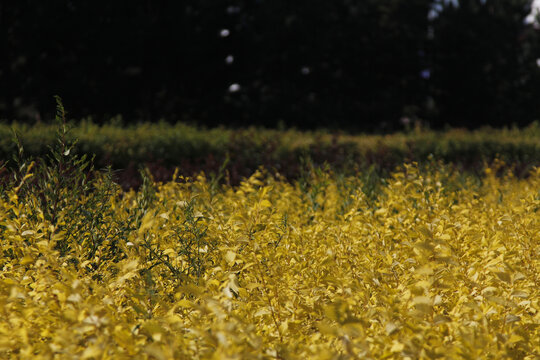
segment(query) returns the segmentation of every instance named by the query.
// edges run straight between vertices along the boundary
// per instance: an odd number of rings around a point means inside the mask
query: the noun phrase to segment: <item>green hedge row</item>
[[[110,165],[117,170],[121,182],[127,186],[137,186],[137,169],[141,166],[148,166],[158,180],[167,180],[176,166],[185,175],[192,175],[201,171],[216,173],[228,159],[224,169],[230,181],[236,182],[261,166],[291,178],[298,177],[306,160],[315,165],[328,164],[337,171],[345,171],[371,168],[380,171],[389,171],[406,161],[422,162],[431,159],[443,160],[467,171],[480,171],[483,165],[497,158],[514,167],[519,174],[525,174],[531,167],[540,165],[540,127],[537,122],[524,129],[496,129],[486,128],[474,131],[454,129],[441,132],[419,129],[406,133],[397,133],[386,135],[354,135],[343,133],[331,134],[323,131],[305,132],[293,130],[274,130],[251,128],[235,130],[224,128],[205,129],[180,123],[173,125],[164,122],[155,124],[144,123],[125,127],[112,123],[99,126],[88,120],[70,124],[72,140],[77,140],[75,150],[80,154],[95,154],[95,164],[98,168]],[[57,125],[41,124],[30,126],[13,122],[13,124],[0,124],[0,161],[4,163],[13,157],[18,148],[13,141],[13,129],[19,134],[27,156],[42,157],[49,153],[49,148],[55,140]]]

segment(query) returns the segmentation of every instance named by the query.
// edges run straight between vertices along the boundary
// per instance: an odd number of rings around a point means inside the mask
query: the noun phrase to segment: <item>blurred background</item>
[[[53,95],[61,95],[70,117],[79,119],[91,116],[94,122],[101,123],[121,114],[123,124],[142,121],[180,121],[207,126],[224,125],[234,127],[253,125],[273,128],[294,127],[301,129],[321,128],[371,132],[397,131],[420,122],[429,128],[527,125],[540,118],[540,29],[536,7],[531,0],[295,0],[193,0],[171,1],[130,0],[80,0],[16,1],[0,0],[0,118],[9,121],[16,119],[31,124],[52,119],[55,109]]]

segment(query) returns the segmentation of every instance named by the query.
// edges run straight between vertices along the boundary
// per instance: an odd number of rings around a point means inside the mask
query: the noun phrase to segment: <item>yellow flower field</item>
[[[292,183],[258,172],[237,187],[221,186],[201,176],[195,179],[181,179],[154,186],[148,180],[140,191],[124,192],[100,178],[96,186],[99,196],[90,191],[61,206],[45,208],[39,194],[22,191],[32,179],[30,172],[17,186],[7,189],[0,201],[0,230],[2,256],[0,260],[0,359],[475,359],[539,359],[540,351],[540,169],[536,169],[525,179],[496,175],[496,169],[488,169],[483,178],[466,178],[437,163],[428,170],[411,163],[396,172],[382,184],[378,193],[365,193],[360,178],[344,178],[325,171],[313,172],[307,180]],[[59,194],[69,195],[69,187]]]

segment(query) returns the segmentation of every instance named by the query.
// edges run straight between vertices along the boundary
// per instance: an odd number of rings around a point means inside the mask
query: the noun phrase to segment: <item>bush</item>
[[[22,163],[5,186],[0,199],[0,237],[2,244],[0,283],[0,358],[213,358],[435,358],[532,358],[540,356],[539,249],[540,172],[537,168],[522,180],[502,170],[504,163],[498,162],[479,178],[460,174],[433,158],[426,165],[406,164],[385,179],[364,173],[348,176],[307,164],[299,181],[289,182],[260,170],[236,186],[224,185],[200,175],[194,179],[175,175],[169,183],[157,184],[145,170],[140,190],[121,191],[106,172],[85,177],[92,162],[74,155],[64,140],[63,112],[60,102],[58,143],[48,162]]]

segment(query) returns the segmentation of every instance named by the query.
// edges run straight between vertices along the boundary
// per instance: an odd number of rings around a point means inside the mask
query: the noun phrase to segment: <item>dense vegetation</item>
[[[445,126],[475,127],[486,124],[497,126],[516,124],[521,126],[540,119],[540,68],[537,64],[540,54],[539,28],[526,19],[530,14],[532,0],[364,0],[360,2],[348,0],[256,0],[193,0],[162,2],[143,0],[51,0],[46,2],[20,1],[0,3],[0,119],[49,119],[51,94],[61,94],[76,119],[92,115],[97,123],[121,113],[128,122],[161,119],[192,121],[210,126],[221,124],[246,126],[252,124],[274,127],[280,123],[301,128],[332,127],[362,130],[394,130],[402,128],[400,117],[421,118],[436,129]]]
[[[384,177],[401,164],[414,161],[425,164],[430,157],[454,165],[458,169],[481,174],[483,167],[498,158],[514,168],[518,176],[525,176],[533,166],[540,166],[540,130],[537,122],[524,129],[513,128],[496,130],[487,128],[474,131],[454,130],[439,132],[416,128],[406,132],[387,135],[350,135],[346,133],[304,132],[292,130],[269,130],[253,128],[235,130],[224,128],[203,129],[179,123],[172,125],[166,123],[133,125],[125,127],[112,123],[99,126],[87,121],[72,125],[72,130],[65,135],[70,140],[78,139],[73,151],[80,155],[95,156],[96,168],[103,168],[110,165],[115,172],[114,177],[124,188],[138,187],[142,180],[139,175],[139,166],[148,166],[156,181],[169,181],[177,166],[181,175],[194,176],[203,170],[207,175],[221,176],[223,181],[236,184],[262,166],[272,173],[278,173],[290,180],[300,178],[307,165],[322,166],[327,165],[337,172],[351,175],[359,170]],[[13,129],[20,134],[26,157],[46,157],[50,146],[55,144],[56,126],[51,124],[40,124],[32,126],[14,124],[0,126],[0,159],[4,161],[11,159],[18,151],[13,140]]]
[[[60,142],[53,148],[51,164],[19,162],[18,171],[0,194],[0,236],[2,243],[0,266],[0,356],[4,358],[39,359],[131,359],[211,358],[234,359],[441,358],[485,359],[492,358],[534,359],[540,356],[540,216],[540,172],[535,168],[526,179],[517,179],[510,173],[497,178],[499,164],[487,169],[481,178],[463,176],[435,161],[429,168],[407,163],[374,190],[361,177],[337,175],[315,167],[293,184],[259,171],[236,187],[221,185],[202,176],[195,178],[174,177],[171,182],[159,186],[147,178],[139,191],[122,192],[107,173],[89,178],[85,176],[85,160],[75,156],[60,135]]]
[[[90,174],[91,162],[75,153],[62,119],[64,110],[59,103],[57,132],[47,160],[28,161],[19,143],[15,163],[0,192],[0,358],[43,359],[329,359],[380,358],[535,359],[540,356],[540,170],[535,167],[521,180],[505,170],[500,160],[485,168],[481,176],[465,175],[432,158],[428,164],[405,163],[387,178],[373,181],[359,173],[350,176],[308,164],[299,179],[291,182],[260,169],[235,187],[201,175],[190,179],[176,174],[166,184],[156,184],[146,172],[140,190],[124,191],[112,181],[110,171]]]

